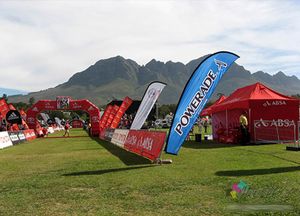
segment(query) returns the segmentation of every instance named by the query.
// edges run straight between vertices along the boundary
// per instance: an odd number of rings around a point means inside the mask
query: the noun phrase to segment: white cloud
[[[0,2],[0,49],[2,53],[0,60],[2,87],[23,89],[33,91],[53,87],[65,81],[76,72],[82,71],[90,65],[101,59],[119,55],[135,60],[140,64],[145,64],[153,58],[164,61],[180,61],[185,63],[200,56],[222,50],[233,51],[242,57],[237,62],[252,72],[260,70],[270,73],[275,73],[281,70],[290,75],[296,75],[300,78],[300,53],[298,46],[300,39],[300,27],[297,23],[300,19],[299,7],[296,1],[212,1],[208,0],[198,1],[176,1],[34,1],[26,1]]]

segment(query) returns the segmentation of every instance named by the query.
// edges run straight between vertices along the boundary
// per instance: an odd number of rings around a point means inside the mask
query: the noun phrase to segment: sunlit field
[[[163,159],[173,159],[173,164],[156,165],[134,154],[130,153],[97,138],[93,139],[87,136],[86,132],[80,129],[71,129],[70,138],[62,138],[63,132],[53,134],[48,138],[42,138],[5,149],[0,150],[0,215],[170,215],[300,215],[300,152],[285,151],[285,146],[279,144],[251,146],[241,146],[218,144],[208,141],[197,142],[191,141],[185,143],[178,156],[163,155]],[[234,199],[230,196],[231,186],[241,180],[248,184],[249,190]]]

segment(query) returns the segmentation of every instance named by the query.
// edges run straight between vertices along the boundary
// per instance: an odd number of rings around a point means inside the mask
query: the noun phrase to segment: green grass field
[[[164,159],[171,158],[174,164],[164,165],[155,165],[144,159],[118,148],[110,143],[89,138],[83,130],[71,130],[71,135],[84,136],[76,138],[42,138],[5,149],[0,150],[0,215],[169,215],[300,215],[300,152],[286,151],[284,145],[237,146],[217,144],[208,141],[200,143],[192,142],[185,143],[178,156],[163,155]],[[251,187],[248,191],[236,200],[231,199],[230,192],[232,184],[241,180],[245,181]],[[50,136],[63,136],[61,132]]]

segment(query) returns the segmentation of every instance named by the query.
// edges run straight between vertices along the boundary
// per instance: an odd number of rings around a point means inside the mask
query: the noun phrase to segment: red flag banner
[[[10,110],[5,100],[3,99],[1,99],[0,102],[0,111],[3,118],[5,118],[7,112]]]
[[[122,117],[128,108],[129,108],[133,101],[131,98],[127,97],[125,97],[121,105],[116,114],[110,127],[111,128],[115,129],[116,128],[117,128],[120,122]]]
[[[119,109],[119,106],[118,105],[114,105],[111,111],[105,126],[105,128],[111,127],[110,126],[116,114]]]
[[[109,116],[113,107],[112,105],[108,105],[103,114],[100,121],[100,130],[103,130],[104,129]]]

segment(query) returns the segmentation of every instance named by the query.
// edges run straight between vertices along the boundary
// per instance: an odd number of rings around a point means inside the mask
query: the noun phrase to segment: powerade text
[[[208,73],[201,85],[199,89],[195,94],[182,116],[180,118],[180,122],[176,124],[175,131],[180,135],[182,135],[182,127],[186,127],[189,123],[192,116],[195,112],[210,89],[214,82],[216,78],[218,73],[214,73],[211,69]],[[218,72],[223,67],[227,68],[227,64],[218,60],[215,59],[215,63],[216,63],[218,67]]]

